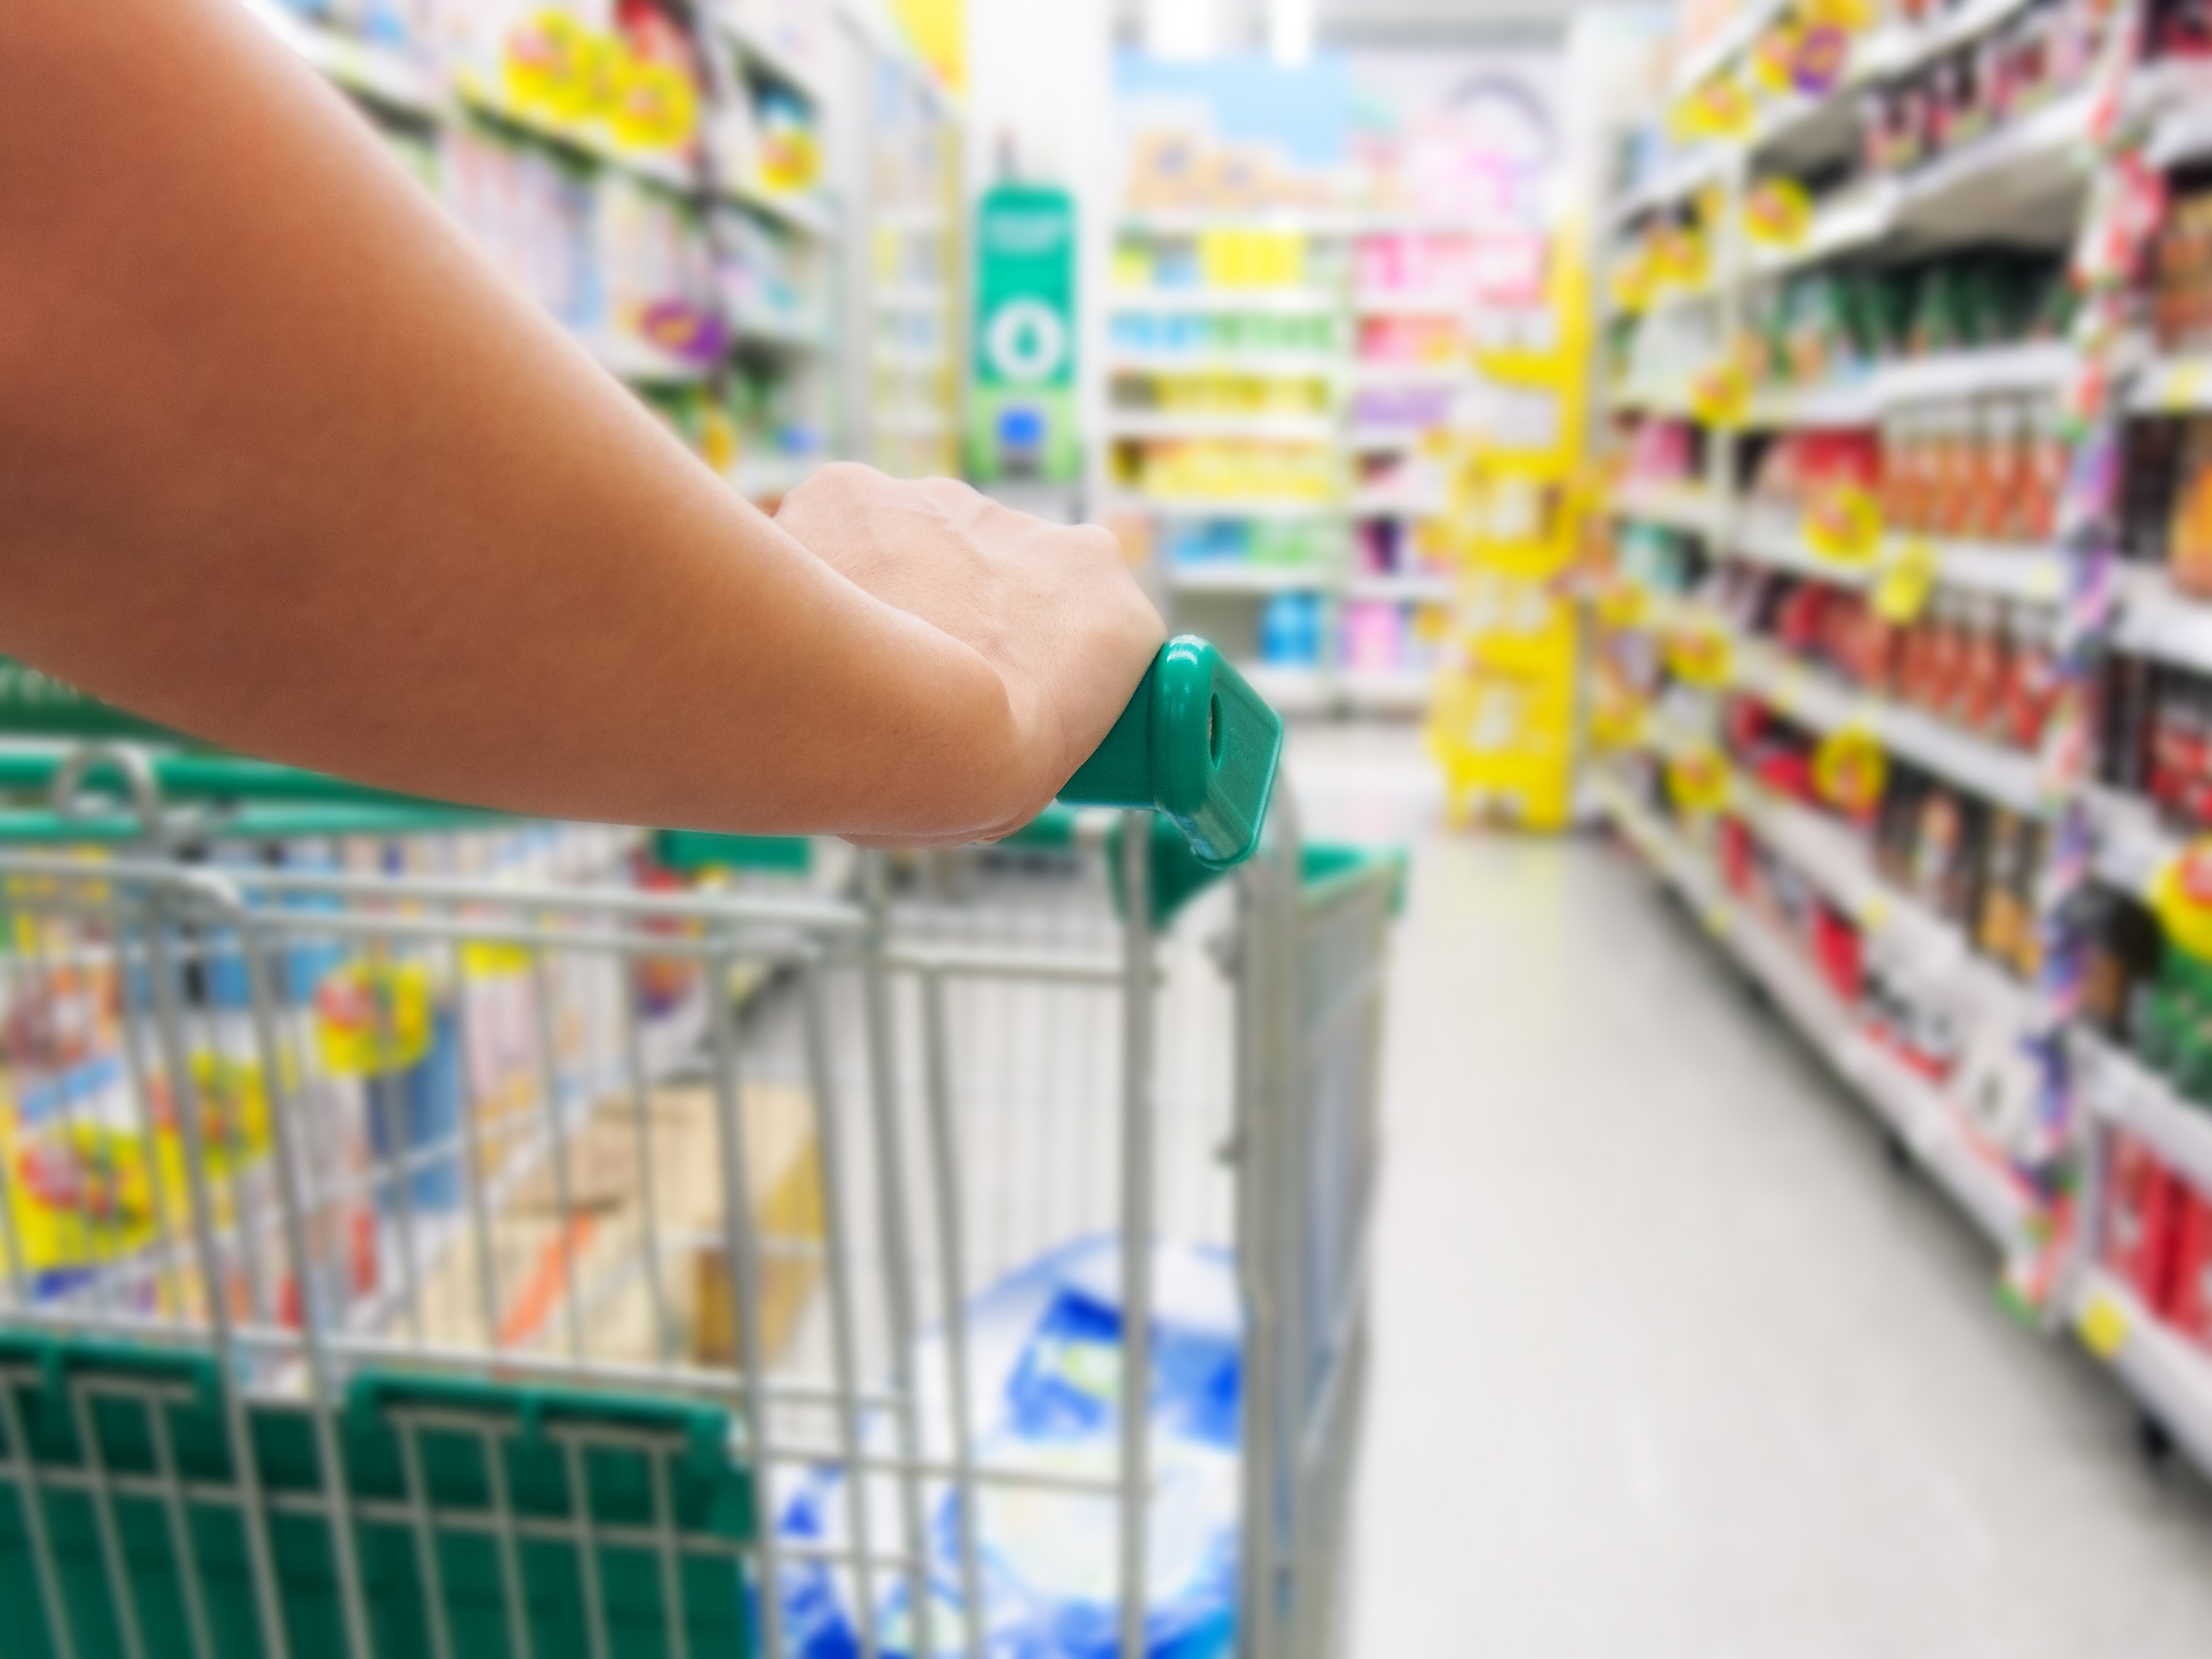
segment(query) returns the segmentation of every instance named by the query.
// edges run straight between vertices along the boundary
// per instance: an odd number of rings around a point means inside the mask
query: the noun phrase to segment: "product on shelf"
[[[1878,435],[1869,428],[1790,432],[1770,441],[1760,453],[1750,475],[1748,495],[1755,506],[1772,511],[1801,512],[1850,490],[1879,500],[1881,485],[1883,455]]]
[[[1723,577],[1716,592],[1723,609],[1748,631],[1867,691],[1896,700],[2005,746],[2031,751],[2041,744],[2056,695],[2051,617],[2037,606],[1982,595],[1941,592],[1912,623],[1899,626],[1883,618],[1863,591],[1760,569],[1736,567]]]
[[[1148,356],[1221,356],[1288,352],[1322,353],[1334,349],[1336,324],[1328,313],[1282,314],[1266,312],[1160,312],[1130,310],[1115,312],[1109,325],[1109,342],[1116,351]]]
[[[2212,677],[2175,665],[2152,663],[2131,654],[2118,654],[2107,659],[2101,684],[2100,767],[2103,782],[2121,793],[2147,797],[2165,822],[2185,832],[2212,828]]]
[[[1686,397],[1699,375],[1722,359],[1726,344],[1721,313],[1714,307],[1682,307],[1665,308],[1620,319],[1607,332],[1607,373],[1617,392],[1660,392]]]
[[[1207,438],[1133,441],[1116,445],[1118,480],[1126,487],[1156,497],[1199,501],[1230,498],[1318,502],[1330,496],[1335,487],[1336,465],[1333,451],[1327,444]]]
[[[1293,231],[1223,228],[1188,234],[1125,234],[1115,245],[1113,266],[1114,286],[1124,289],[1261,291],[1334,287],[1340,283],[1341,255],[1334,241]]]
[[[1319,570],[1326,557],[1326,538],[1320,527],[1311,523],[1233,518],[1171,520],[1160,535],[1160,550],[1169,563],[1180,567],[1239,563],[1289,570]]]
[[[1663,417],[1654,417],[1636,422],[1631,426],[1622,472],[1624,483],[1649,486],[1692,486],[1698,482],[1702,468],[1698,428],[1688,421]]]
[[[1750,319],[1753,381],[1777,387],[1832,385],[1882,363],[2064,338],[2075,299],[2063,259],[2052,254],[2002,248],[1948,252],[1917,264],[1867,270],[1822,269],[1793,274],[1756,302]]]
[[[2130,427],[2126,450],[2126,472],[2122,508],[2126,552],[2134,559],[2165,567],[2176,590],[2192,598],[2212,598],[2212,417],[2139,420]]]
[[[2020,120],[2083,85],[2101,50],[2113,9],[2096,0],[2037,0],[2012,18],[1907,76],[1875,86],[1860,97],[1860,161],[1864,170],[1875,175],[1905,172],[1971,143],[2008,123]]]
[[[1304,592],[1291,592],[1271,595],[1261,607],[1258,622],[1259,656],[1263,665],[1278,667],[1315,667],[1321,662],[1324,612],[1319,594]]]
[[[1198,416],[1310,416],[1327,412],[1330,400],[1329,382],[1319,377],[1249,374],[1210,371],[1202,373],[1158,372],[1116,375],[1112,392],[1114,407],[1121,410]]]

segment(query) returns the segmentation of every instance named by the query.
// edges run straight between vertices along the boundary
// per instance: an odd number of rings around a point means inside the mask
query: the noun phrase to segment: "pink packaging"
[[[1346,668],[1358,672],[1389,672],[1399,667],[1403,655],[1404,629],[1402,613],[1397,605],[1387,600],[1356,600],[1346,604],[1343,614],[1343,652]]]

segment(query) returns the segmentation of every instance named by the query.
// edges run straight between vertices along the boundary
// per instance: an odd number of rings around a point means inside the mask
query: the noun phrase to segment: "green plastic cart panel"
[[[674,1653],[664,1583],[673,1571],[691,1655],[730,1659],[751,1648],[741,1552],[756,1536],[751,1474],[729,1454],[727,1414],[712,1407],[386,1373],[357,1377],[332,1422],[353,1504],[355,1549],[374,1659],[416,1659],[436,1653],[428,1617],[434,1603],[456,1659],[589,1659],[595,1624],[610,1659],[661,1659]],[[9,1659],[64,1659],[49,1621],[13,1423],[19,1420],[41,1481],[37,1511],[77,1659],[130,1659],[129,1620],[146,1659],[267,1659],[243,1514],[250,1508],[220,1373],[206,1355],[0,1334],[0,1375],[15,1408],[0,1423],[0,1602],[10,1609]],[[306,1403],[252,1401],[243,1408],[284,1638],[296,1659],[345,1654],[345,1618],[316,1416]],[[113,1491],[112,1559],[89,1474],[104,1467]],[[495,1521],[502,1483],[514,1547],[513,1579]],[[180,1572],[179,1519],[191,1577]],[[89,1418],[91,1460],[78,1412]],[[421,1483],[410,1477],[410,1438]],[[595,1540],[586,1555],[584,1516]]]
[[[689,873],[708,868],[728,868],[805,876],[811,868],[812,843],[805,836],[765,836],[670,830],[659,832],[654,838],[655,854],[659,862],[672,872]]]

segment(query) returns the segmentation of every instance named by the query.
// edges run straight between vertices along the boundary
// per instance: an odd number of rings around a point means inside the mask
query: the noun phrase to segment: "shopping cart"
[[[0,791],[46,790],[51,807],[0,810],[0,1648],[12,1659],[903,1655],[1316,1654],[1333,1648],[1363,1356],[1363,1249],[1376,1157],[1373,1091],[1395,866],[1299,845],[1286,802],[1268,808],[1280,726],[1208,647],[1177,640],[1066,799],[1073,805],[1001,846],[912,860],[867,854],[828,881],[784,844],[532,824],[434,808],[249,762],[110,745],[0,756]]]

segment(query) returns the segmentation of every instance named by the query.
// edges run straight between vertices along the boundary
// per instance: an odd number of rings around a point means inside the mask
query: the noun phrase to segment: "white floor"
[[[1990,1254],[1930,1188],[1892,1171],[1868,1116],[1747,997],[1626,859],[1593,839],[1564,844],[1420,836],[1413,895],[1395,957],[1387,1097],[1390,1158],[1376,1256],[1375,1363],[1360,1502],[1353,1659],[1501,1655],[1510,1659],[2039,1659],[2212,1656],[2212,1488],[2185,1471],[2155,1480],[2136,1455],[2132,1413],[2117,1389],[2069,1344],[2030,1333],[1998,1306]],[[1408,744],[1353,735],[1293,746],[1310,832],[1417,833],[1433,818],[1433,791]]]

